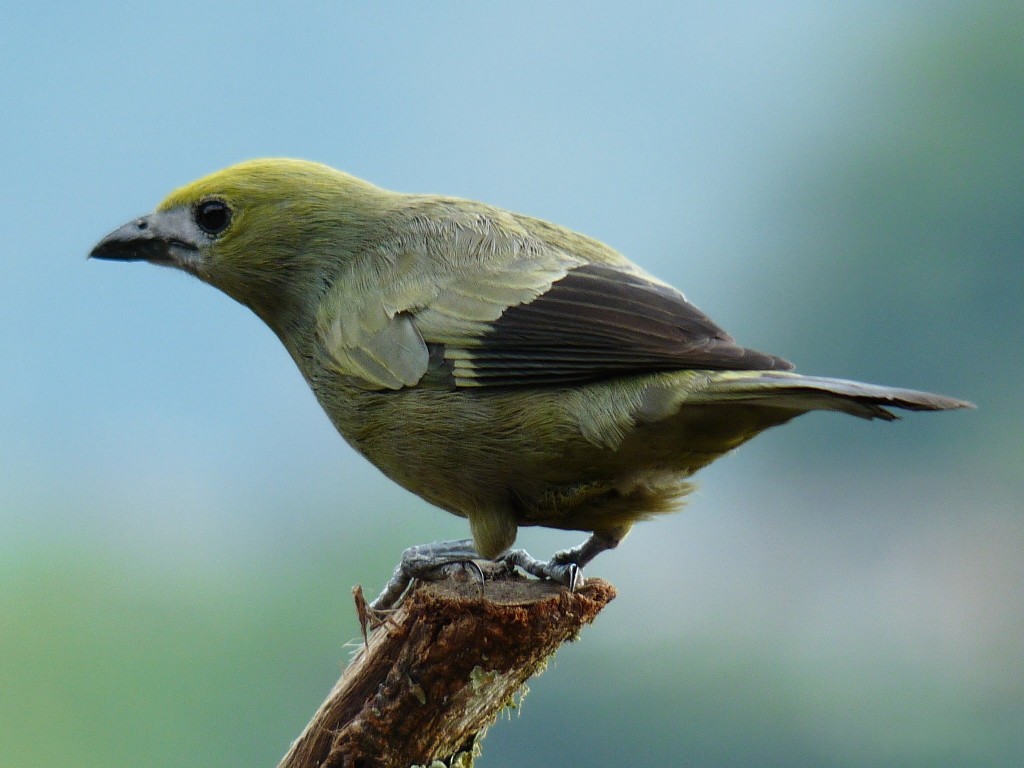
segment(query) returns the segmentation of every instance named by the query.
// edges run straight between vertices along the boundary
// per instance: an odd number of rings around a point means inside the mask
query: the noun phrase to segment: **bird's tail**
[[[868,419],[893,420],[899,418],[887,408],[893,407],[911,410],[937,411],[976,407],[972,403],[941,395],[906,389],[875,385],[843,379],[810,376],[780,371],[728,371],[711,376],[707,388],[696,397],[689,398],[689,403],[706,399],[708,403],[736,402],[795,411],[793,415],[812,410],[833,410]]]

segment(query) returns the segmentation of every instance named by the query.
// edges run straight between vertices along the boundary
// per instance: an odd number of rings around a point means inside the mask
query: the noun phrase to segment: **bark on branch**
[[[563,642],[575,639],[583,625],[591,622],[616,593],[611,585],[598,579],[589,580],[575,593],[545,581],[505,574],[482,584],[466,570],[438,582],[417,582],[396,610],[369,635],[367,646],[360,649],[306,728],[279,764],[279,768],[394,768],[435,763],[471,766],[477,743],[503,707],[514,705],[514,696]]]

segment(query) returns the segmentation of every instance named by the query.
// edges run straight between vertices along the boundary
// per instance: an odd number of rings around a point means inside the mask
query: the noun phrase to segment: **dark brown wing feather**
[[[651,372],[684,369],[787,370],[794,367],[784,359],[741,347],[732,338],[676,291],[607,265],[588,265],[574,269],[534,301],[509,308],[480,339],[482,345],[470,347],[470,369],[455,373],[456,383],[466,386],[552,385]]]

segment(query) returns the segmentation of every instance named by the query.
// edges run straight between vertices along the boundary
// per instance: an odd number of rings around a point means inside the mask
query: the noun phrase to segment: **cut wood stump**
[[[490,573],[483,583],[474,569],[458,569],[440,581],[416,581],[396,609],[381,618],[315,715],[280,763],[278,768],[406,768],[413,765],[471,765],[485,731],[505,707],[515,707],[515,697],[530,677],[539,672],[562,643],[576,639],[582,627],[591,622],[616,593],[611,584],[590,578],[576,593],[549,582],[506,573]]]

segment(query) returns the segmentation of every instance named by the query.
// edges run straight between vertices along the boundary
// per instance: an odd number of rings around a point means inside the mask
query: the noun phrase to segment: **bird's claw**
[[[457,540],[410,547],[403,552],[400,562],[389,581],[382,591],[369,605],[370,611],[384,611],[395,607],[414,579],[442,578],[447,572],[445,567],[456,565],[470,565],[480,576],[482,584],[485,576],[476,561],[478,556],[471,540]]]
[[[383,612],[395,607],[415,579],[431,579],[442,578],[447,574],[446,566],[472,567],[479,574],[482,584],[486,578],[478,561],[478,556],[472,540],[458,540],[415,546],[406,549],[390,580],[381,592],[367,607],[370,612]],[[581,554],[585,554],[581,548],[557,552],[549,561],[538,560],[524,550],[511,550],[496,560],[511,569],[518,567],[530,575],[560,584],[575,592],[584,582],[581,564]]]
[[[518,567],[531,575],[541,578],[547,579],[564,586],[571,591],[576,591],[584,582],[581,569],[572,557],[572,551],[558,552],[550,561],[542,561],[533,557],[524,550],[512,550],[502,556],[502,560],[510,565]]]

